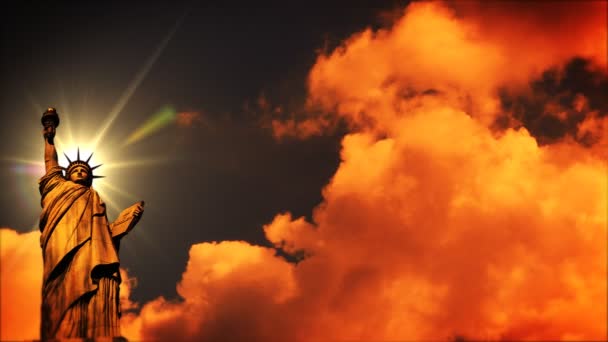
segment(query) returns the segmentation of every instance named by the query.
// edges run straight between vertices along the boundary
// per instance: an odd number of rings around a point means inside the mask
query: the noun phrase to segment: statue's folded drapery
[[[120,336],[118,321],[119,316],[118,287],[120,282],[118,253],[112,239],[104,205],[95,189],[69,181],[64,178],[60,167],[53,167],[40,179],[39,186],[41,197],[42,213],[40,218],[41,242],[44,265],[41,312],[42,316],[41,339],[75,337]]]

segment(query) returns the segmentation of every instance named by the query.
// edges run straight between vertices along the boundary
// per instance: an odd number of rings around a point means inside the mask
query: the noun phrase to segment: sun
[[[87,100],[85,95],[84,105],[79,114],[72,113],[60,81],[60,107],[50,103],[43,107],[37,100],[35,95],[26,90],[31,105],[35,108],[37,115],[41,115],[46,107],[56,107],[62,123],[54,138],[58,156],[59,165],[66,167],[70,164],[68,159],[75,160],[79,152],[83,160],[90,157],[89,165],[102,165],[93,174],[105,176],[94,180],[92,186],[99,192],[107,206],[109,215],[116,215],[125,207],[140,199],[138,195],[129,191],[121,182],[121,173],[128,169],[140,168],[151,165],[173,161],[166,156],[143,156],[135,159],[125,153],[131,145],[150,136],[175,122],[177,114],[174,106],[164,106],[150,116],[130,133],[123,136],[108,134],[116,123],[120,123],[121,114],[127,104],[169,43],[186,16],[186,12],[181,16],[162,38],[154,50],[135,74],[115,103],[103,118],[95,127],[75,127],[75,119],[83,119],[88,122],[91,117],[100,117],[92,114],[86,107]],[[11,169],[18,179],[19,187],[23,195],[25,205],[29,207],[40,200],[35,188],[37,184],[31,179],[42,177],[45,173],[43,158],[38,159],[16,156],[2,158],[1,160],[12,164]],[[39,155],[39,151],[23,151],[22,155]],[[37,229],[37,222],[32,225],[33,229]],[[112,144],[106,138],[111,135]],[[81,99],[72,99],[73,104]],[[38,150],[38,145],[31,146]],[[41,121],[39,116],[36,121]]]
[[[137,193],[130,192],[121,180],[121,173],[128,169],[144,168],[151,165],[167,163],[173,160],[165,156],[157,157],[151,156],[135,159],[124,153],[128,146],[151,135],[172,123],[173,119],[167,120],[167,107],[153,115],[131,133],[123,137],[113,137],[113,140],[122,141],[121,148],[115,148],[115,144],[105,144],[99,131],[95,131],[91,129],[81,129],[77,132],[73,131],[73,116],[68,113],[62,113],[58,111],[61,119],[61,125],[57,128],[57,132],[54,140],[58,155],[59,166],[66,167],[74,160],[86,160],[91,167],[99,166],[93,171],[94,176],[103,176],[103,178],[95,178],[92,185],[100,194],[107,206],[109,215],[115,216],[127,206],[141,199]],[[12,170],[16,173],[38,178],[45,174],[45,170],[43,158],[37,160],[11,157],[13,158],[4,158],[13,164]],[[29,198],[37,197],[28,185]],[[158,124],[158,116],[164,117],[162,124]]]

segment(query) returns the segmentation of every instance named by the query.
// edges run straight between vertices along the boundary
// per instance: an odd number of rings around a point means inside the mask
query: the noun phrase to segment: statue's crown
[[[101,166],[102,164],[92,167],[88,163],[92,157],[93,153],[85,160],[80,159],[79,147],[77,150],[77,156],[76,160],[72,161],[64,152],[64,155],[69,163],[68,167],[64,169],[67,171],[65,176],[69,179],[71,173],[76,166],[81,166],[87,168],[88,178],[88,185],[91,185],[94,178],[102,178],[105,176],[96,176],[92,174],[92,171]]]

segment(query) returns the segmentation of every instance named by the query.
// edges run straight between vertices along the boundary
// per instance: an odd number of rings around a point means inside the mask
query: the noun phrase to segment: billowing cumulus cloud
[[[220,340],[283,339],[292,336],[292,331],[284,330],[290,327],[290,303],[298,293],[293,265],[276,256],[274,249],[251,245],[238,241],[226,241],[219,243],[206,243],[195,245],[191,248],[187,268],[176,290],[183,301],[171,301],[161,297],[144,305],[139,316],[124,325],[127,337],[137,340],[157,339],[162,340]]]
[[[269,240],[289,254],[305,256],[298,264],[291,264],[274,255],[274,250],[238,242],[195,245],[191,250],[189,264],[177,289],[184,302],[170,302],[162,298],[145,305],[138,319],[144,339],[170,337],[247,340],[353,340],[446,339],[458,335],[474,338],[509,339],[598,339],[606,335],[604,302],[606,283],[606,167],[599,161],[575,162],[566,166],[552,161],[552,151],[540,148],[526,130],[510,131],[498,139],[464,113],[443,107],[431,112],[425,106],[402,122],[403,136],[378,140],[370,134],[351,134],[344,139],[341,166],[324,192],[325,200],[315,211],[313,223],[282,213],[264,228]],[[428,134],[429,119],[444,140]]]
[[[281,212],[263,228],[269,241],[292,261],[286,261],[272,249],[239,242],[204,243],[192,246],[188,265],[178,286],[180,302],[160,298],[144,305],[139,316],[132,321],[136,338],[232,340],[447,340],[459,336],[480,340],[571,340],[606,338],[607,166],[597,146],[606,146],[606,111],[594,93],[607,77],[597,66],[605,65],[605,48],[591,43],[605,41],[605,31],[597,29],[605,3],[560,3],[553,6],[498,3],[494,6],[431,3],[412,3],[389,29],[356,33],[333,52],[320,56],[309,74],[309,106],[323,109],[322,119],[344,120],[351,128],[342,141],[340,166],[323,190],[323,201],[315,208],[311,221]],[[299,127],[297,120],[274,125],[276,138],[290,134],[300,138],[322,133],[327,122],[310,115],[305,122],[316,130]],[[543,115],[552,115],[565,125],[555,134],[536,121]],[[573,75],[588,75],[597,81],[568,80],[569,71],[582,65]],[[545,15],[569,23],[567,31],[541,18]],[[560,77],[552,78],[544,72],[552,67]],[[542,105],[539,113],[528,113],[537,103]],[[509,99],[518,103],[510,108]]]
[[[374,31],[370,29],[354,35],[339,48],[327,55],[320,55],[309,76],[310,106],[318,105],[357,126],[370,126],[382,130],[394,120],[393,116],[405,112],[408,108],[394,108],[404,104],[402,100],[423,95],[441,96],[449,101],[451,106],[461,109],[488,125],[504,113],[498,91],[507,89],[519,92],[528,92],[528,82],[534,78],[541,78],[544,70],[561,65],[574,57],[589,59],[592,68],[606,70],[606,4],[601,2],[572,3],[566,2],[532,5],[500,3],[489,5],[455,2],[458,11],[433,1],[433,3],[412,3],[390,29]],[[555,25],[544,17],[550,17],[560,23],[569,23],[568,27],[557,31]]]

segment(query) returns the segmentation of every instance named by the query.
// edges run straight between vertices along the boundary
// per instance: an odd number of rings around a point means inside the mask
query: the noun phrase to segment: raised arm
[[[58,114],[54,108],[50,107],[42,114],[41,122],[44,128],[43,129],[43,135],[45,143],[45,155],[44,159],[46,172],[47,172],[53,167],[58,166],[58,158],[54,143],[54,139],[56,131],[56,128],[59,124],[59,118]]]
[[[43,134],[45,145],[44,154],[45,168],[47,173],[52,167],[58,166],[58,158],[56,149],[54,143],[55,127],[49,125],[44,127]]]

